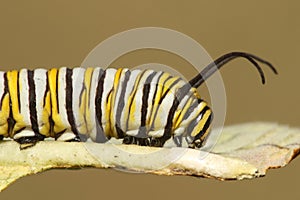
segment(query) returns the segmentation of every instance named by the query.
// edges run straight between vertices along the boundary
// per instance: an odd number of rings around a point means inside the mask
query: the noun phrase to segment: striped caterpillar
[[[1,140],[5,137],[12,138],[26,148],[47,137],[52,137],[57,140],[68,141],[84,141],[88,138],[95,142],[105,142],[111,138],[123,138],[123,144],[136,144],[146,146],[162,147],[168,140],[181,147],[184,141],[192,148],[198,148],[202,146],[210,129],[212,118],[212,112],[206,102],[202,100],[196,90],[204,81],[225,64],[231,60],[240,57],[247,58],[259,71],[263,84],[265,81],[263,72],[257,62],[261,62],[268,66],[277,74],[276,69],[268,62],[251,54],[240,52],[231,52],[220,57],[206,67],[196,76],[188,82],[179,77],[174,77],[165,72],[139,69],[131,70],[124,68],[120,69],[82,68],[69,69],[64,67],[57,69],[39,69],[31,70],[25,69],[0,72],[0,132]]]

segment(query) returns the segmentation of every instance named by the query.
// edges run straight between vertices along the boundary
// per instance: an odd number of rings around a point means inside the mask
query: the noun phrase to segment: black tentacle
[[[259,62],[265,64],[276,74],[278,74],[278,73],[274,66],[269,62],[263,59],[251,54],[243,52],[231,52],[220,57],[208,65],[195,77],[191,80],[189,81],[189,85],[196,88],[198,87],[206,80],[218,70],[228,62],[236,58],[237,58],[241,57],[246,59],[249,61],[255,66],[259,73],[261,77],[263,85],[265,82],[265,77],[262,69],[258,63]]]

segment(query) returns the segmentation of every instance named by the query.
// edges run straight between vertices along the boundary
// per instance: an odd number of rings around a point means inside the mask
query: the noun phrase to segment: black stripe
[[[164,73],[163,71],[159,76],[157,80],[157,81],[156,85],[155,90],[152,101],[152,105],[154,105],[156,97],[157,91],[157,87],[158,89],[159,84],[158,84],[161,78]]]
[[[89,108],[85,108],[84,114],[85,113],[87,109],[89,109],[90,103],[90,95],[91,87],[92,77],[94,70],[95,69],[93,69],[90,80],[87,81],[89,81],[88,85],[89,83],[88,91],[87,89],[86,85],[85,87],[86,76],[85,76],[87,72],[87,70],[86,68],[83,78],[84,76],[83,80],[83,84],[84,88],[86,91],[85,98],[86,96],[85,107],[88,106],[88,107]],[[90,131],[88,125],[87,121],[86,114],[83,115],[85,116],[84,118],[84,122],[87,128],[87,132],[89,132]],[[78,133],[81,137],[80,139],[83,141],[86,141],[87,139],[87,135],[82,134]],[[81,98],[83,93],[81,93],[80,96],[80,104],[78,105],[81,105]],[[86,103],[87,101],[87,105]]]
[[[34,71],[28,70],[27,71],[28,80],[29,90],[29,103],[30,117],[32,129],[34,131],[35,135],[40,135],[39,132],[38,124],[37,119],[36,102],[36,95],[34,79]]]
[[[147,78],[144,84],[143,91],[142,101],[141,116],[141,124],[139,128],[139,133],[138,131],[137,137],[143,137],[143,138],[147,137],[146,132],[147,132],[146,125],[146,119],[148,108],[148,101],[150,89],[151,85],[150,85],[153,78],[156,74],[156,72],[152,72]]]
[[[199,120],[197,118],[199,117],[197,116],[196,115],[195,119],[192,120],[187,128],[187,133],[190,135],[193,130],[198,123],[202,118]],[[206,114],[205,113],[209,110],[209,107],[207,106],[206,105],[200,113],[198,114],[203,116],[202,117]]]
[[[9,116],[7,120],[8,126],[8,134],[11,135],[13,129],[15,124],[16,124],[16,122],[14,118],[13,119],[12,105],[11,98],[9,94]],[[5,73],[4,76],[5,93],[9,93],[8,82],[7,73]]]
[[[90,106],[90,97],[91,89],[92,79],[94,71],[93,69],[89,83],[89,90],[87,94],[87,96],[88,98],[87,97],[88,109]]]
[[[0,110],[2,110],[2,106],[4,98],[8,91],[6,87],[5,89],[5,78],[6,72],[5,74],[4,72],[3,77],[0,78],[3,78],[4,82],[4,83],[3,87],[4,85],[3,91],[4,89],[3,94],[1,98],[0,106]]]
[[[114,91],[114,87],[112,87],[108,94],[106,98],[106,101],[107,105],[110,97],[110,96],[113,92]]]
[[[125,100],[124,98],[127,86],[127,85],[131,72],[132,71],[128,70],[125,73],[125,77],[123,83],[121,87],[122,89],[120,94],[119,101],[117,108],[116,114],[115,118],[116,117],[115,127],[117,132],[118,138],[123,138],[125,136],[125,132],[122,130],[121,125],[121,117],[122,109],[123,109],[125,104]]]
[[[197,99],[188,109],[184,116],[182,121],[187,119],[195,109],[203,100],[201,99]]]
[[[82,88],[81,89],[79,97],[79,107],[82,103],[82,96],[85,89],[84,79],[85,81],[84,77],[83,79]]]
[[[15,135],[23,131],[26,127],[27,126],[20,128],[20,129],[15,131],[14,133]]]
[[[67,117],[71,127],[72,132],[77,136],[79,136],[79,133],[76,127],[72,105],[73,105],[73,93],[72,78],[73,70],[68,68],[66,70],[66,89],[65,87],[66,95],[66,100],[65,98],[66,103]]]
[[[60,136],[62,136],[64,134],[67,129],[65,129],[57,133],[56,132],[54,137],[56,141]]]
[[[134,89],[137,85],[138,86],[142,78],[142,77],[147,70],[144,70],[140,73],[142,74],[138,77],[140,77],[138,81],[136,79],[136,81],[133,87],[133,90],[134,94],[133,92],[133,96],[132,98],[130,103],[129,101],[129,107],[127,120],[126,125],[126,131],[128,128],[129,118],[132,104],[134,100],[136,93],[137,90],[134,91]]]
[[[54,132],[54,125],[55,125],[54,121],[52,117],[52,110],[48,118],[49,122],[49,133],[51,136]]]
[[[152,115],[152,114],[154,110],[154,106],[156,97],[157,91],[159,84],[158,84],[161,78],[164,73],[165,72],[161,72],[161,73],[156,81],[155,85],[155,89],[152,99],[152,107],[150,113],[150,119]],[[152,126],[151,124],[150,127],[150,131],[152,127]]]
[[[198,133],[197,134],[194,139],[194,141],[198,139],[204,140],[203,139],[205,138],[201,138],[206,132],[207,130],[210,126],[213,116],[212,112],[209,117],[208,117],[206,122],[205,123],[205,124],[200,132]]]
[[[107,141],[107,139],[103,130],[102,123],[102,111],[101,104],[103,93],[104,80],[106,75],[106,71],[101,69],[100,70],[98,78],[98,84],[96,89],[95,104],[96,122],[97,122],[96,125],[97,129],[96,140],[95,142],[103,143],[103,142]]]
[[[56,89],[56,97],[57,109],[58,114],[59,112],[59,99],[58,98],[59,94],[58,81],[58,77],[61,69],[58,69],[56,75],[56,87],[55,85]]]
[[[20,81],[20,73],[18,70],[17,75],[17,93],[18,105],[18,109],[20,113],[21,111],[20,96],[20,85],[19,87]]]
[[[208,136],[204,134],[208,131],[208,127],[209,128],[213,117],[213,113],[211,112],[204,125],[202,129],[202,130],[199,131],[194,138],[190,135],[187,135],[186,140],[189,144],[192,144],[191,148],[192,146],[194,149],[194,144],[196,148],[200,148],[202,145],[205,139],[205,137]],[[187,139],[188,138],[190,139]]]
[[[177,78],[169,87],[165,92],[160,99],[159,105],[160,103],[161,105],[161,103],[165,97],[169,92],[172,88],[173,87],[181,80],[183,80],[181,78]]]
[[[47,72],[46,81],[47,79],[46,90],[44,96],[44,107],[46,103],[46,95],[49,90],[50,99],[49,104],[50,102],[50,114],[48,118],[49,122],[49,135],[53,135],[54,133],[54,125],[55,125],[54,121],[52,117],[52,97],[53,99],[50,89],[49,81],[50,83],[49,76],[49,69]]]
[[[189,88],[187,88],[184,86],[180,88],[175,95],[175,97],[172,105],[170,110],[169,111],[167,121],[167,123],[164,129],[164,133],[161,139],[162,144],[164,144],[164,142],[170,138],[171,138],[172,134],[173,119],[176,111],[180,103],[185,96]]]
[[[47,71],[46,76],[46,86],[43,98],[43,107],[45,107],[46,103],[46,99],[47,93],[49,90],[49,86],[48,77],[49,71]]]
[[[178,78],[178,79],[174,81],[166,91],[161,97],[157,97],[160,98],[158,106],[155,111],[154,115],[153,122],[152,122],[150,130],[153,130],[154,122],[157,115],[157,113],[162,102],[165,97],[172,87],[180,80],[182,79],[180,78]],[[164,82],[162,87],[164,87],[166,82],[171,78],[173,77],[169,76]],[[177,107],[179,105],[178,103]],[[171,109],[173,106],[172,104],[172,106]]]
[[[180,103],[179,97],[178,99],[175,95],[175,98],[172,105],[170,110],[169,111],[167,119],[167,123],[164,129],[164,133],[162,137],[163,139],[163,145],[164,143],[164,142],[170,138],[171,138],[172,130],[173,119],[175,112],[177,108]]]

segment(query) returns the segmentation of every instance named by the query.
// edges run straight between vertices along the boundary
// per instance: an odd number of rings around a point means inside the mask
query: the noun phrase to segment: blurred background
[[[240,1],[236,0],[218,1],[199,1],[195,0],[179,1],[163,0],[134,1],[130,0],[124,1],[29,1],[0,1],[0,70],[44,67],[79,66],[91,50],[102,41],[115,34],[129,29],[148,26],[169,28],[186,34],[202,45],[213,59],[231,51],[244,51],[253,53],[272,62],[279,72],[277,77],[269,69],[264,68],[267,81],[266,85],[262,85],[255,69],[248,63],[242,59],[234,61],[221,70],[227,97],[227,112],[225,125],[256,121],[269,121],[299,127],[300,108],[299,77],[300,70],[298,56],[300,49],[300,2],[291,0],[283,1],[276,0],[270,1]],[[0,194],[0,199],[55,199],[70,198],[74,199],[91,198],[141,198],[146,199],[159,198],[235,198],[252,199],[258,197],[277,199],[296,197],[298,187],[296,181],[300,179],[299,168],[300,162],[297,158],[285,168],[269,171],[266,177],[253,180],[224,182],[190,177],[170,177],[140,174],[130,174],[112,170],[91,169],[73,170],[53,170],[21,179]],[[145,63],[160,63],[173,67],[184,74],[188,79],[194,76],[193,66],[179,56],[160,50],[139,50],[124,55],[112,63],[112,67],[136,66]],[[203,86],[200,90],[203,98],[209,100],[209,94]]]

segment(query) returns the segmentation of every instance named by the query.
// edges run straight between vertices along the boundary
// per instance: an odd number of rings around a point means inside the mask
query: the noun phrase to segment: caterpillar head
[[[260,75],[263,84],[265,83],[265,79],[264,74],[262,69],[258,63],[262,63],[268,66],[273,72],[273,73],[278,74],[277,71],[273,65],[267,61],[255,55],[243,52],[231,52],[220,57],[211,63],[206,66],[201,72],[186,84],[187,87],[197,88],[203,83],[212,75],[223,66],[230,61],[239,57],[244,58],[251,62],[258,71]],[[191,120],[188,126],[187,134],[187,141],[190,147],[201,147],[209,131],[212,118],[212,113],[210,109],[206,106],[206,111],[201,113],[198,117],[203,119],[197,121]],[[191,129],[194,127],[198,127],[193,130]]]
[[[174,132],[174,141],[177,146],[187,146],[191,148],[199,148],[203,146],[203,143],[209,133],[213,116],[212,111],[205,101],[199,98],[196,92],[193,93],[197,95],[191,95],[187,101],[188,102],[184,102],[185,106],[181,111],[181,115],[177,118],[176,125]],[[191,89],[194,90],[194,88]]]
[[[198,117],[190,122],[189,127],[187,131],[187,138],[188,146],[191,148],[198,148],[202,147],[210,131],[211,124],[213,116],[211,109],[206,106],[200,113]]]

